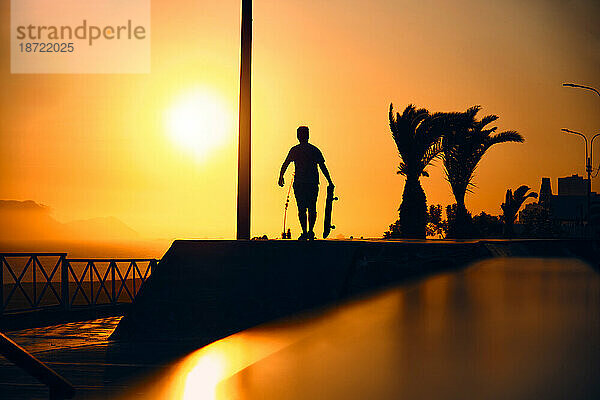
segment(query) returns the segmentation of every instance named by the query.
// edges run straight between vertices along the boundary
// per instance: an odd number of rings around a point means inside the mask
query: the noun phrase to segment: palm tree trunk
[[[457,199],[456,227],[456,238],[466,238],[470,236],[470,219],[465,204],[464,200],[464,196],[461,198]]]
[[[453,191],[454,196],[456,201],[456,211],[453,223],[449,227],[447,235],[448,238],[467,238],[473,235],[472,222],[465,204],[465,193]]]
[[[403,200],[399,210],[401,236],[405,238],[413,238],[424,239],[426,235],[425,231],[427,215],[426,197],[418,178],[414,177],[407,177],[404,188],[403,195]]]

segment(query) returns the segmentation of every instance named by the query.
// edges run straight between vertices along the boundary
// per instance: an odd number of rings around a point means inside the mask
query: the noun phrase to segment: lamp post
[[[587,138],[584,134],[567,129],[561,129],[565,132],[579,135],[583,137],[585,141],[586,151],[586,170],[588,179],[587,202],[587,214],[588,226],[590,221],[590,208],[591,186],[592,158],[593,146],[594,139],[600,135],[600,133],[593,136],[590,142],[589,158],[588,155],[588,151]],[[563,83],[562,85],[565,87],[577,88],[586,90],[591,91],[595,93],[600,97],[600,92],[595,88],[590,86],[573,83]]]
[[[596,89],[592,87],[589,86],[572,83],[563,83],[563,86],[567,87],[578,88],[589,90],[594,92],[599,96],[600,96],[600,92]]]
[[[587,216],[588,226],[590,221],[591,187],[591,178],[592,166],[593,144],[594,140],[600,135],[600,133],[595,134],[590,141],[589,152],[588,151],[588,139],[583,133],[564,128],[560,129],[566,133],[575,134],[584,138],[585,144],[586,169],[587,177]]]
[[[241,47],[240,72],[239,117],[238,167],[237,217],[237,240],[246,240],[250,239],[251,161],[251,60],[252,38],[252,0],[242,0],[241,13]]]

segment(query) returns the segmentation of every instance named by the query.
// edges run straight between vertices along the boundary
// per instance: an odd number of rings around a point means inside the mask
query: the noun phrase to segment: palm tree
[[[465,205],[465,197],[467,192],[472,192],[473,182],[475,171],[479,163],[488,149],[495,144],[510,142],[523,142],[524,138],[515,131],[505,131],[496,133],[497,127],[486,127],[499,118],[495,115],[488,115],[479,120],[475,117],[482,107],[476,106],[468,109],[463,115],[463,125],[443,136],[442,144],[443,151],[442,156],[446,177],[450,185],[457,204],[455,226],[450,229],[449,237],[464,237],[469,236],[470,217]]]
[[[511,189],[507,190],[504,203],[502,203],[501,207],[503,211],[503,218],[505,226],[505,230],[504,232],[505,236],[511,238],[514,234],[514,228],[513,226],[518,212],[525,200],[530,197],[535,198],[539,196],[534,192],[529,192],[530,188],[525,185],[523,185],[518,188],[513,193]]]
[[[393,104],[390,104],[389,113],[389,121],[391,132],[401,158],[397,173],[406,177],[402,201],[399,210],[400,236],[408,238],[425,238],[426,232],[427,214],[426,197],[419,180],[421,175],[429,176],[425,169],[440,153],[442,149],[441,139],[443,134],[452,126],[454,119],[459,117],[459,113],[436,113],[432,114],[426,109],[417,109],[412,103],[406,107],[402,114],[398,113],[394,116],[393,109]]]

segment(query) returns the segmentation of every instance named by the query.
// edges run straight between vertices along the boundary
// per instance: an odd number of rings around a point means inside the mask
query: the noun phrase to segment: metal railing
[[[67,258],[67,253],[0,253],[0,314],[50,308],[61,308],[67,311],[73,308],[84,307],[94,307],[101,304],[127,303],[133,301],[141,286],[148,278],[158,263],[158,259],[116,258]]]
[[[69,399],[75,396],[75,389],[71,383],[57,373],[24,349],[5,335],[0,332],[0,353],[18,367],[22,369],[29,374],[48,387],[50,399]]]

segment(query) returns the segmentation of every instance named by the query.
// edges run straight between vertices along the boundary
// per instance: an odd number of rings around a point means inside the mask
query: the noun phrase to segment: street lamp
[[[572,83],[563,83],[563,86],[567,87],[578,88],[589,90],[594,92],[598,95],[600,96],[600,92],[596,89],[592,87],[578,84]]]
[[[600,133],[593,136],[590,142],[589,158],[588,155],[588,151],[587,138],[584,134],[567,129],[561,129],[565,132],[579,135],[583,137],[585,141],[586,151],[586,169],[588,180],[587,200],[587,204],[588,226],[590,221],[590,208],[591,186],[592,158],[593,144],[594,139],[600,135]],[[595,92],[600,97],[600,91],[593,87],[574,83],[563,83],[564,87],[578,88]]]
[[[566,133],[575,134],[584,138],[585,143],[586,161],[586,168],[588,184],[587,187],[587,216],[588,226],[590,221],[591,187],[591,181],[592,163],[593,147],[593,143],[596,138],[600,136],[600,133],[595,134],[592,138],[590,142],[589,151],[589,157],[588,154],[588,140],[586,136],[582,133],[568,129],[562,128],[561,130]]]

